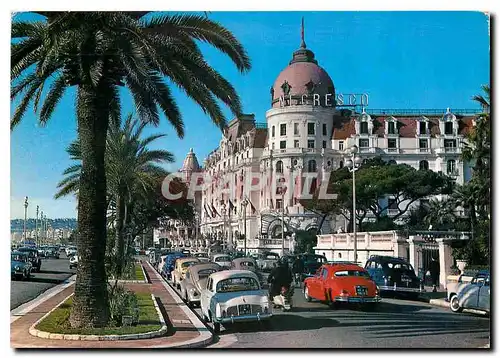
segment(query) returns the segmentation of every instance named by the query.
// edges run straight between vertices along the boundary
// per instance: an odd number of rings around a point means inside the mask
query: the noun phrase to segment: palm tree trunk
[[[79,190],[78,211],[78,229],[79,233],[77,242],[79,261],[72,308],[70,316],[71,327],[104,327],[109,321],[109,307],[105,266],[106,234],[106,182],[104,153],[109,119],[108,114],[107,88],[103,86],[96,88],[88,87],[81,85],[78,90],[77,101],[78,135],[81,147],[82,165]]]
[[[116,278],[121,278],[123,266],[124,248],[124,239],[123,235],[124,221],[125,212],[124,211],[124,197],[119,192],[116,196],[116,212],[115,249],[115,272]]]

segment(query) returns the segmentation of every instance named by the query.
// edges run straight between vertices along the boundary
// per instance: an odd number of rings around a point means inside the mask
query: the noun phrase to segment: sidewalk
[[[213,335],[196,316],[181,301],[172,290],[149,264],[145,262],[144,268],[152,284],[125,284],[126,287],[137,292],[146,292],[154,294],[160,301],[159,307],[163,314],[168,327],[168,332],[166,336],[149,339],[120,341],[79,341],[44,339],[30,335],[28,331],[33,324],[72,293],[74,289],[74,285],[66,288],[54,296],[38,305],[23,316],[11,323],[11,347],[16,348],[132,348],[189,348],[202,347],[212,342]]]

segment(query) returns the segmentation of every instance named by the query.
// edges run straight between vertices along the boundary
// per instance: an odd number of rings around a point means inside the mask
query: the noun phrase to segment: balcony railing
[[[418,151],[416,152],[424,153],[428,153],[430,152],[430,148],[420,148],[416,150]]]
[[[386,151],[391,153],[395,153],[399,152],[399,149],[397,148],[387,148]]]
[[[444,147],[444,151],[447,153],[454,153],[458,152],[458,148],[456,147]]]

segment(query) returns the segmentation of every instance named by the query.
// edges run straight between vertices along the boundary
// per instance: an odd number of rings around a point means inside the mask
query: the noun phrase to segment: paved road
[[[47,290],[63,282],[72,275],[76,273],[75,269],[69,270],[69,261],[66,257],[64,252],[61,252],[60,259],[44,258],[42,259],[41,272],[34,272],[29,281],[11,281],[11,296],[10,308],[11,310],[35,298]]]
[[[484,346],[489,343],[490,329],[490,318],[468,313],[455,314],[448,310],[422,302],[397,299],[384,298],[378,309],[373,312],[367,312],[351,307],[344,307],[334,310],[319,302],[306,302],[300,289],[296,287],[294,297],[294,307],[292,311],[284,313],[275,309],[270,329],[265,330],[257,324],[237,324],[223,328],[213,347],[248,348],[448,348],[476,348]],[[195,311],[201,317],[201,311],[198,307]]]

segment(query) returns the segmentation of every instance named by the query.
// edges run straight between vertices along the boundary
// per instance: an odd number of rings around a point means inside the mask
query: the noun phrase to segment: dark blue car
[[[168,254],[165,259],[165,263],[163,266],[161,275],[167,279],[168,280],[172,279],[171,278],[171,272],[174,270],[175,262],[178,258],[185,257],[187,257],[184,253],[180,252],[174,252],[169,254]]]

